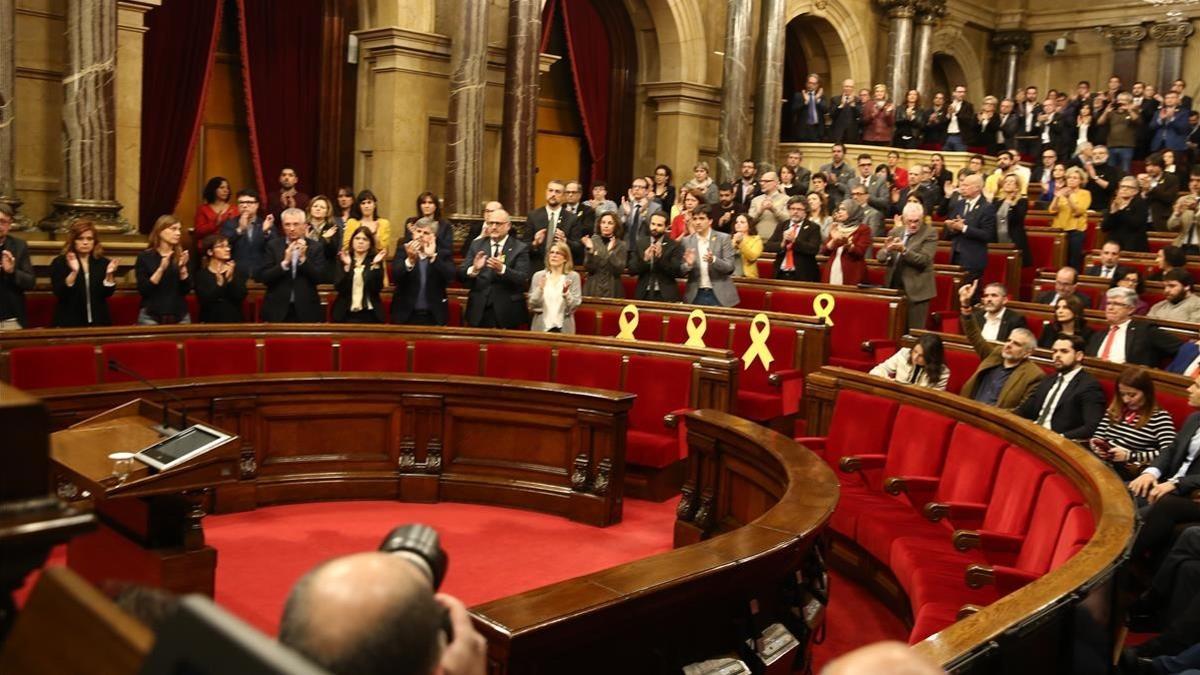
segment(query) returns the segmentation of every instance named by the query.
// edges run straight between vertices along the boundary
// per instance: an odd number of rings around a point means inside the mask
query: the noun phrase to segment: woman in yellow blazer
[[[735,253],[733,276],[742,276],[748,278],[759,278],[756,262],[763,252],[763,242],[760,236],[755,234],[747,214],[739,213],[734,220],[733,226],[732,243]]]
[[[378,201],[374,193],[369,190],[363,190],[358,195],[356,201],[357,207],[354,211],[354,216],[346,221],[344,232],[351,233],[356,232],[359,226],[367,227],[375,237],[379,250],[385,251],[388,259],[393,258],[395,242],[391,236],[389,220],[378,217]],[[343,239],[342,250],[349,251],[351,237],[346,235]]]
[[[1077,167],[1069,167],[1065,173],[1065,187],[1057,191],[1048,210],[1055,215],[1051,227],[1066,232],[1068,251],[1067,264],[1079,271],[1083,271],[1083,244],[1087,227],[1087,212],[1091,202],[1091,194],[1083,188],[1087,181],[1087,176],[1083,170]]]

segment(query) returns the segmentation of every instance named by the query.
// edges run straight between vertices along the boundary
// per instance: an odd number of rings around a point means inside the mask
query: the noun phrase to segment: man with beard
[[[1190,289],[1193,282],[1191,276],[1185,269],[1175,268],[1163,273],[1163,287],[1165,299],[1152,306],[1147,314],[1148,318],[1194,323],[1200,322],[1200,298],[1192,294]]]
[[[648,226],[649,230],[649,237],[638,237],[638,247],[629,260],[629,270],[638,277],[634,299],[641,300],[675,302],[680,301],[676,278],[681,275],[680,265],[682,261],[683,250],[679,243],[666,235],[667,225],[667,215],[660,210],[650,215]]]
[[[966,336],[982,360],[976,371],[964,385],[960,392],[963,397],[1005,409],[1014,409],[1025,401],[1044,377],[1041,368],[1028,359],[1036,346],[1036,337],[1026,328],[1013,329],[1004,345],[997,347],[985,340],[973,318],[971,300],[977,289],[977,282],[959,288],[961,313],[960,320]]]
[[[1043,379],[1032,395],[1017,408],[1016,414],[1071,440],[1081,440],[1091,438],[1104,414],[1106,401],[1103,390],[1095,378],[1081,368],[1084,354],[1084,339],[1077,335],[1061,335],[1053,342],[1052,357],[1056,373],[1054,377]]]

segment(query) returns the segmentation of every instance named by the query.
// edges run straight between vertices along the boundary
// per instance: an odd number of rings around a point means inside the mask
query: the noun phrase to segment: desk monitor
[[[201,424],[195,424],[146,448],[135,454],[136,459],[160,471],[168,470],[227,441],[232,436]]]

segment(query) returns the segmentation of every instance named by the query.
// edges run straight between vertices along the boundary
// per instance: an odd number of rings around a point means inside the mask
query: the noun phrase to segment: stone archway
[[[803,21],[813,26],[816,36],[829,57],[830,75],[835,82],[850,77],[857,82],[869,82],[871,78],[869,50],[865,37],[869,33],[856,17],[838,0],[789,0],[787,6],[789,24],[803,15]]]
[[[943,73],[949,80],[946,84],[951,88],[959,84],[965,84],[968,89],[967,100],[981,101],[986,92],[982,64],[970,43],[962,35],[959,26],[944,25],[933,35],[932,46],[934,57],[934,84],[939,84],[937,70],[940,64],[943,68]]]

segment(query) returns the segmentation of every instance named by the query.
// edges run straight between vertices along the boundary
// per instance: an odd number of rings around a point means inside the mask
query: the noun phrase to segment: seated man
[[[281,214],[281,226],[284,236],[271,238],[267,243],[262,264],[255,276],[267,286],[261,310],[262,321],[292,323],[299,322],[314,323],[323,321],[324,317],[317,286],[324,281],[324,258],[321,242],[305,238],[307,229],[305,212],[297,208],[287,208]]]
[[[391,277],[395,290],[391,307],[391,322],[395,324],[436,325],[446,325],[448,321],[447,285],[455,279],[456,271],[452,256],[452,250],[444,244],[439,248],[432,226],[427,220],[422,219],[415,222],[411,227],[411,240],[398,248],[396,256],[392,264]]]
[[[688,278],[684,302],[691,304],[728,307],[737,305],[739,301],[738,292],[731,278],[734,267],[732,243],[729,235],[712,230],[711,205],[703,204],[692,211],[691,223],[694,233],[680,240],[684,250],[680,272]]]
[[[279,640],[335,675],[432,675],[436,673],[484,675],[486,668],[486,640],[474,629],[469,613],[461,602],[449,595],[434,593],[427,576],[405,557],[385,552],[365,552],[327,561],[300,578],[288,597],[281,622]],[[452,639],[443,627],[448,611]]]
[[[527,321],[525,294],[531,276],[529,247],[515,237],[510,237],[511,224],[509,214],[502,208],[491,213],[485,225],[486,237],[472,242],[458,274],[459,278],[469,289],[467,306],[464,315],[464,321],[469,327],[492,328],[516,328]]]
[[[1183,375],[1193,380],[1200,372],[1200,339],[1187,341],[1181,344],[1179,350],[1167,369],[1170,372]]]
[[[1100,385],[1093,376],[1082,369],[1082,362],[1084,354],[1084,340],[1078,335],[1060,335],[1054,342],[1052,348],[1056,377],[1044,378],[1029,398],[1016,409],[1016,414],[1064,436],[1071,440],[1083,440],[1092,437],[1104,413],[1106,402],[1105,395]]]
[[[1131,363],[1156,368],[1165,360],[1173,358],[1179,350],[1179,341],[1148,321],[1131,321],[1137,300],[1137,294],[1131,289],[1118,286],[1107,290],[1105,310],[1107,329],[1094,332],[1087,342],[1087,355],[1115,363]]]
[[[1165,299],[1152,306],[1147,314],[1148,318],[1183,322],[1200,323],[1200,298],[1191,293],[1192,277],[1186,270],[1179,268],[1174,268],[1163,274],[1163,284]]]
[[[1127,649],[1123,655],[1123,663],[1155,657],[1162,666],[1170,659],[1164,655],[1174,655],[1200,642],[1200,526],[1190,526],[1181,533],[1154,574],[1150,587],[1130,608],[1130,627],[1139,632],[1151,632],[1162,630],[1161,634],[1135,647]],[[1192,668],[1200,668],[1200,653],[1193,651],[1190,660]],[[1184,672],[1165,669],[1148,670],[1144,669],[1121,672]]]
[[[959,289],[961,312],[960,321],[964,328],[964,333],[982,360],[976,371],[964,385],[960,393],[967,398],[1006,409],[1014,409],[1023,403],[1032,393],[1044,376],[1042,369],[1028,359],[1036,345],[1036,337],[1026,328],[1016,328],[1011,331],[1004,345],[995,348],[981,336],[978,324],[971,319],[972,308],[971,303],[978,281]]]
[[[1053,291],[1044,291],[1037,294],[1035,302],[1056,307],[1059,299],[1073,295],[1077,297],[1086,309],[1091,307],[1091,298],[1077,292],[1077,271],[1071,267],[1061,267],[1056,274]]]
[[[681,244],[667,236],[667,213],[658,211],[650,215],[648,224],[650,237],[639,237],[637,241],[638,247],[630,257],[628,265],[631,272],[638,276],[634,299],[643,300],[673,302],[679,302],[679,293],[676,279],[680,274],[683,252]]]
[[[1007,309],[1008,296],[1006,287],[998,283],[991,283],[986,286],[981,297],[982,308],[974,311],[969,320],[978,326],[981,335],[984,340],[1002,342],[1007,340],[1012,330],[1019,328],[1027,328],[1027,323],[1024,316],[1012,310]]]
[[[1085,268],[1084,275],[1101,277],[1111,280],[1121,280],[1131,268],[1121,264],[1121,244],[1113,239],[1103,244],[1099,256],[1100,262]]]

